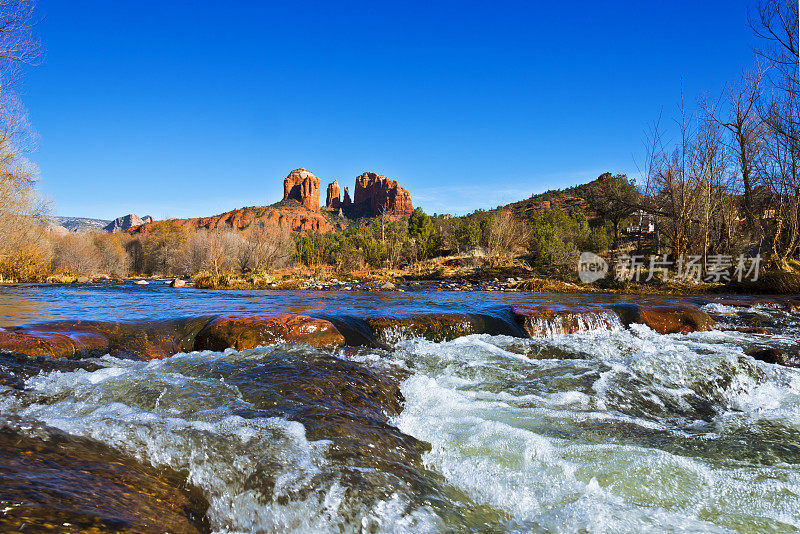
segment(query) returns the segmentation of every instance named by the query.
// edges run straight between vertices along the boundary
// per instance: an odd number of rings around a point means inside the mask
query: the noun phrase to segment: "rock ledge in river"
[[[195,350],[212,350],[219,351],[228,348],[239,350],[250,349],[262,345],[286,342],[304,342],[314,346],[345,345],[345,339],[331,322],[303,315],[276,313],[267,313],[263,314],[228,316],[216,318],[199,332],[195,340]]]

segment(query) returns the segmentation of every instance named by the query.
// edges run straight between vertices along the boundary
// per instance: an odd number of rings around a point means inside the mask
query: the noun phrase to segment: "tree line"
[[[709,254],[760,254],[771,267],[786,269],[800,251],[800,127],[800,96],[798,92],[798,3],[793,0],[764,0],[748,14],[749,24],[759,43],[752,66],[727,85],[721,97],[701,95],[691,107],[682,99],[675,120],[677,134],[675,141],[667,142],[661,118],[657,120],[647,136],[640,201],[632,204],[652,215],[656,223],[660,246],[673,255],[700,255],[705,266]]]

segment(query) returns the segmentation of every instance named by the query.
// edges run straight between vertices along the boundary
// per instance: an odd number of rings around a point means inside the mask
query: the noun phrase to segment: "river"
[[[285,343],[239,351],[193,351],[147,362],[104,356],[32,370],[30,362],[6,360],[0,367],[21,385],[0,385],[0,415],[20,433],[42,427],[97,441],[144,464],[174,471],[206,499],[205,523],[213,532],[664,532],[794,532],[800,529],[800,370],[759,361],[748,355],[755,349],[795,350],[800,341],[800,313],[762,306],[732,306],[687,299],[716,318],[718,328],[703,332],[660,334],[642,323],[531,338],[481,332],[438,341],[398,333],[386,345],[315,348],[303,343]],[[443,291],[422,285],[408,292],[218,292],[110,283],[0,287],[0,326],[68,319],[119,321],[283,311],[328,317],[447,312],[487,313],[513,305],[603,306],[611,302],[673,303],[673,298]],[[765,327],[770,335],[725,329],[720,327]]]

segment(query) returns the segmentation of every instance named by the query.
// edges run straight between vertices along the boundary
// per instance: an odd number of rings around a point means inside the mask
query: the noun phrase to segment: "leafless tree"
[[[738,83],[731,85],[728,95],[723,104],[724,111],[720,111],[717,106],[710,106],[707,101],[703,107],[709,118],[726,129],[729,133],[728,139],[724,141],[731,154],[741,186],[744,219],[754,239],[758,239],[761,228],[761,214],[754,194],[758,184],[758,167],[764,144],[764,123],[758,108],[762,93],[762,74],[759,70],[743,73]]]
[[[514,217],[512,213],[506,210],[502,210],[494,214],[491,219],[489,225],[489,232],[488,245],[490,254],[496,257],[502,257],[516,254],[526,249],[529,244],[531,238],[530,231],[523,222]]]
[[[291,258],[293,253],[293,243],[287,230],[274,226],[267,226],[262,223],[248,227],[242,235],[237,254],[238,266],[241,271],[257,271],[265,269],[277,268],[285,266]]]
[[[25,110],[18,97],[17,90],[25,65],[35,64],[41,56],[41,48],[32,30],[36,22],[34,18],[34,2],[30,0],[0,0],[0,271],[4,261],[17,256],[23,243],[26,247],[32,246],[32,240],[42,238],[41,226],[46,222],[47,205],[37,193],[34,186],[39,170],[25,158],[26,154],[32,147],[34,137]]]
[[[101,258],[90,234],[67,234],[67,235],[55,238],[53,245],[53,270],[78,275],[88,275],[100,273]]]

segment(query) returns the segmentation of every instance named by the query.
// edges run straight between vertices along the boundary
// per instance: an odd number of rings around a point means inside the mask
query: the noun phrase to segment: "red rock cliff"
[[[190,230],[225,230],[223,229],[238,231],[244,230],[254,224],[258,225],[263,224],[268,227],[277,227],[300,232],[304,234],[310,230],[314,230],[321,233],[331,231],[333,227],[322,214],[313,212],[297,207],[246,207],[211,217],[178,219],[171,219],[172,223]],[[148,223],[133,229],[133,233],[147,234],[158,225],[167,221],[157,221]]]
[[[356,178],[356,184],[354,194],[353,204],[362,210],[362,216],[372,217],[384,214],[399,217],[407,216],[414,212],[410,193],[405,189],[399,186],[397,181],[370,172],[366,172]]]
[[[326,199],[326,207],[334,210],[339,208],[341,204],[340,199],[340,191],[338,182],[339,181],[335,180],[327,186]]]
[[[299,201],[304,206],[313,211],[319,211],[320,185],[320,179],[305,169],[301,168],[292,171],[284,180],[284,195],[283,200],[292,199]]]

